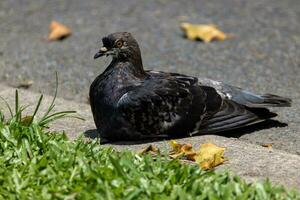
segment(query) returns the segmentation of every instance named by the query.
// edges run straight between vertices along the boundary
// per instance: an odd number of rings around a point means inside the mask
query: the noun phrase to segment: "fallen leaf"
[[[220,147],[219,147],[211,143],[202,144],[198,151],[195,151],[192,146],[192,144],[181,144],[174,140],[170,140],[169,143],[171,147],[171,149],[168,154],[168,156],[172,159],[180,158],[182,161],[187,162],[195,162],[203,169],[211,169],[221,164],[226,160],[223,156],[225,149],[226,148]],[[137,154],[142,155],[148,153],[152,155],[156,155],[160,152],[158,148],[152,145],[150,145],[145,148],[141,149]]]
[[[71,35],[71,30],[69,28],[62,24],[56,21],[52,21],[49,27],[49,31],[48,40],[50,41],[61,40]]]
[[[147,154],[145,153],[155,154],[159,153],[159,149],[156,147],[152,145],[149,145],[145,148],[141,149],[138,153],[140,155]]]
[[[170,157],[174,159],[180,157],[184,156],[185,157],[190,160],[192,160],[196,153],[193,151],[192,146],[191,144],[180,144],[175,141],[176,140],[172,140],[169,142],[172,148],[172,149],[169,154]]]
[[[185,23],[181,23],[181,28],[189,40],[195,40],[199,39],[205,41],[203,42],[208,43],[212,41],[213,40],[217,40],[222,41],[228,38],[228,36],[223,32],[218,29],[216,25],[212,24],[195,24]]]
[[[202,144],[200,148],[197,152],[194,158],[195,158],[195,162],[199,164],[202,169],[211,169],[223,163],[225,160],[223,156],[225,149],[226,148],[220,147],[219,147],[211,143],[205,143],[207,144]]]
[[[35,82],[32,80],[24,80],[24,81],[20,83],[17,87],[18,88],[23,88],[27,89],[31,86],[33,86],[31,85]]]
[[[170,146],[171,146],[173,151],[179,151],[182,145],[178,143],[176,142],[178,141],[172,140],[170,141],[169,142]]]
[[[177,158],[184,158],[188,160],[194,161],[199,164],[199,166],[203,169],[211,169],[223,163],[225,160],[223,156],[225,149],[226,148],[219,147],[211,143],[202,144],[199,150],[197,151],[193,150],[193,148],[191,144],[180,144],[175,141],[176,140],[171,140],[169,143],[172,148],[173,149],[169,152],[169,156],[174,159]]]
[[[268,143],[260,145],[263,147],[269,148],[267,149],[272,149],[272,145],[274,144]]]
[[[26,116],[21,119],[21,124],[25,126],[29,126],[30,124],[33,120],[33,116]]]

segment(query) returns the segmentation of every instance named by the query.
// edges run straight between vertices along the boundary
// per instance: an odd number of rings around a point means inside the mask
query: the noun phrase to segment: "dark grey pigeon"
[[[130,33],[124,32],[110,34],[102,39],[103,45],[93,58],[111,55],[112,61],[103,73],[98,76],[93,82],[90,88],[90,103],[95,123],[100,134],[100,137],[111,141],[122,140],[138,140],[148,138],[154,138],[174,136],[187,136],[198,134],[217,133],[243,127],[275,117],[277,115],[269,111],[266,107],[284,107],[292,105],[290,99],[270,94],[259,95],[224,83],[208,79],[202,79],[181,74],[156,71],[150,71],[144,70],[139,46],[137,42]]]

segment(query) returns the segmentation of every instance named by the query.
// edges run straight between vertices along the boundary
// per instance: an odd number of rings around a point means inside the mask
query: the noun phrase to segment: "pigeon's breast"
[[[141,85],[141,81],[137,78],[123,70],[117,68],[109,73],[105,73],[96,78],[95,80],[92,84],[90,90],[90,96],[91,104],[93,103],[94,104],[101,109],[102,108],[113,110],[117,107],[117,104],[121,97],[129,91]]]

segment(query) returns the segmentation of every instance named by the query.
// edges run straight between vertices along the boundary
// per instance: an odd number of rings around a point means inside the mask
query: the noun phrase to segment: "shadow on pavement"
[[[268,120],[245,127],[223,132],[215,134],[216,135],[227,137],[231,137],[238,138],[246,134],[250,134],[256,131],[273,128],[284,127],[288,126],[288,124],[280,122],[281,121],[275,120],[270,119]]]
[[[213,135],[217,135],[227,137],[231,137],[238,138],[246,134],[250,134],[256,131],[272,128],[280,127],[284,127],[288,126],[288,124],[280,122],[280,121],[270,119],[262,122],[245,127],[228,131],[223,132],[215,134]],[[179,137],[173,137],[169,136],[171,137],[163,137],[157,138],[143,139],[136,141],[124,141],[112,142],[104,138],[100,138],[100,143],[103,144],[107,144],[126,145],[141,144],[153,142],[158,141],[173,139],[177,139],[184,138],[183,136]],[[98,133],[96,129],[92,129],[84,132],[84,136],[92,139],[96,139],[98,137]]]

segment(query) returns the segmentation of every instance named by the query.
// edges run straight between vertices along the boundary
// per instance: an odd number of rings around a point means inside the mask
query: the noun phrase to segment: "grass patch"
[[[41,95],[35,110],[31,116],[22,116],[25,107],[20,107],[18,93],[16,92],[15,110],[9,107],[11,116],[6,120],[2,112],[0,114],[0,199],[131,199],[246,199],[300,199],[300,194],[294,191],[287,191],[283,187],[273,186],[268,180],[262,183],[248,184],[236,176],[232,176],[226,172],[201,171],[197,166],[186,165],[177,160],[168,160],[162,157],[140,156],[130,152],[117,152],[110,148],[100,146],[98,141],[85,142],[80,138],[74,141],[69,141],[64,133],[50,133],[47,128],[51,121],[74,114],[73,111],[53,113],[51,112],[54,107],[54,99],[48,110],[40,119],[36,119],[36,114],[43,98]]]

